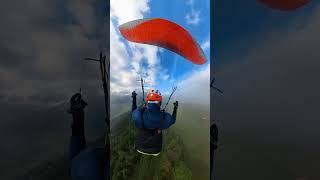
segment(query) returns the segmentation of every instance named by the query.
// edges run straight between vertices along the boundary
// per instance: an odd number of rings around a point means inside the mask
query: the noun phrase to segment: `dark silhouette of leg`
[[[80,112],[76,112],[72,113],[73,118],[72,127],[71,125],[72,130],[72,134],[70,142],[69,156],[71,160],[72,159],[77,155],[84,149],[86,148],[86,142],[84,126],[84,111],[82,110],[78,111]]]

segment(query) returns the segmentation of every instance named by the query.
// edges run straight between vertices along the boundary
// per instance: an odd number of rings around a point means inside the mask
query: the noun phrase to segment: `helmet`
[[[152,90],[147,94],[146,99],[146,101],[149,103],[159,103],[157,104],[161,103],[162,99],[162,95],[161,94],[158,90],[154,91],[156,90]]]

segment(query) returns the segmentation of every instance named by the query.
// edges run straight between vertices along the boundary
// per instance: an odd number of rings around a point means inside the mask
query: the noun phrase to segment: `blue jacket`
[[[71,137],[70,147],[71,167],[71,174],[72,180],[109,180],[109,175],[110,170],[109,159],[106,155],[106,149],[103,147],[93,147],[81,148],[80,145],[82,142],[81,138],[72,136],[74,137]]]
[[[176,115],[174,112],[171,116],[169,113],[161,111],[160,107],[156,104],[149,104],[148,104],[143,111],[142,107],[137,108],[133,106],[132,110],[132,118],[134,122],[135,127],[141,129],[141,128],[152,129],[166,129],[168,128],[175,123],[176,119]],[[144,122],[142,126],[142,110],[143,112],[143,120]]]

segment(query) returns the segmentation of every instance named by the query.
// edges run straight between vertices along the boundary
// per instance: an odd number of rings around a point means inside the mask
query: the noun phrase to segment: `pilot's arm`
[[[178,105],[178,101],[177,100],[174,104],[174,109],[172,114],[170,114],[166,112],[164,112],[165,114],[165,122],[162,128],[162,129],[166,129],[168,128],[176,122],[176,118]]]

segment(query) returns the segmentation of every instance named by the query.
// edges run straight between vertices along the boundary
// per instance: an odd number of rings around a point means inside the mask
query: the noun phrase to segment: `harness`
[[[151,155],[156,156],[160,154],[162,148],[162,144],[163,138],[162,133],[163,121],[165,117],[165,116],[160,117],[160,127],[155,129],[147,129],[145,125],[145,120],[144,113],[146,109],[149,111],[148,112],[153,110],[154,109],[147,109],[147,108],[145,104],[144,106],[140,107],[141,123],[141,127],[138,131],[137,135],[136,136],[135,143],[136,149],[139,153],[147,155]],[[164,111],[160,112],[161,113]]]

